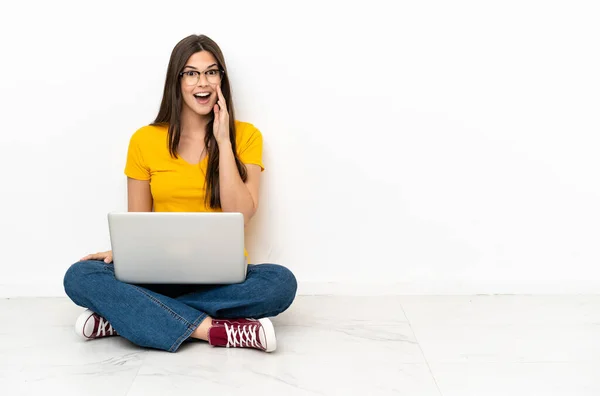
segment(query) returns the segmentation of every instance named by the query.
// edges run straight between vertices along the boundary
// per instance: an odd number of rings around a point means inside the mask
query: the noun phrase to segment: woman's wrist
[[[219,150],[220,151],[222,152],[224,150],[232,150],[232,145],[230,140],[227,140],[223,141],[217,142]]]

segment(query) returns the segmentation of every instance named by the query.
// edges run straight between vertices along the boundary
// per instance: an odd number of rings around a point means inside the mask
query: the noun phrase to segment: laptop
[[[247,263],[244,251],[244,221],[242,213],[206,212],[110,212],[108,216],[109,230],[116,278],[122,282],[137,284],[229,284],[242,282],[246,279]]]

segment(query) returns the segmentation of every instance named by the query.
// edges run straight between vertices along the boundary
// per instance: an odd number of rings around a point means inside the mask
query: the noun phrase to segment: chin
[[[212,113],[214,106],[214,102],[213,104],[201,105],[194,103],[190,104],[186,102],[185,104],[187,108],[197,115],[204,116],[208,115]]]
[[[201,108],[195,108],[193,109],[194,113],[199,114],[197,115],[205,116],[211,114],[212,112],[213,107],[204,106]]]

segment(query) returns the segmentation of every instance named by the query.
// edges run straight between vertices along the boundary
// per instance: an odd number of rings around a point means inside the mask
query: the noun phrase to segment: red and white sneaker
[[[276,348],[276,340],[274,328],[272,323],[268,318],[258,319],[242,319],[224,320],[212,319],[212,325],[208,331],[208,341],[210,345],[225,347],[239,347],[254,348],[268,352],[273,352]]]
[[[110,336],[118,335],[110,323],[105,319],[91,310],[88,309],[78,317],[75,327],[75,333],[86,340]]]

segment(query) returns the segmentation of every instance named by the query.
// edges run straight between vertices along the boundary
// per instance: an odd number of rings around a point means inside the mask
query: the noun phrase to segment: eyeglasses
[[[196,70],[189,70],[181,72],[178,76],[182,77],[184,83],[189,86],[193,86],[198,84],[200,80],[200,75],[204,74],[209,84],[218,84],[221,82],[222,76],[225,72],[223,69],[209,69],[204,71],[200,72]]]

